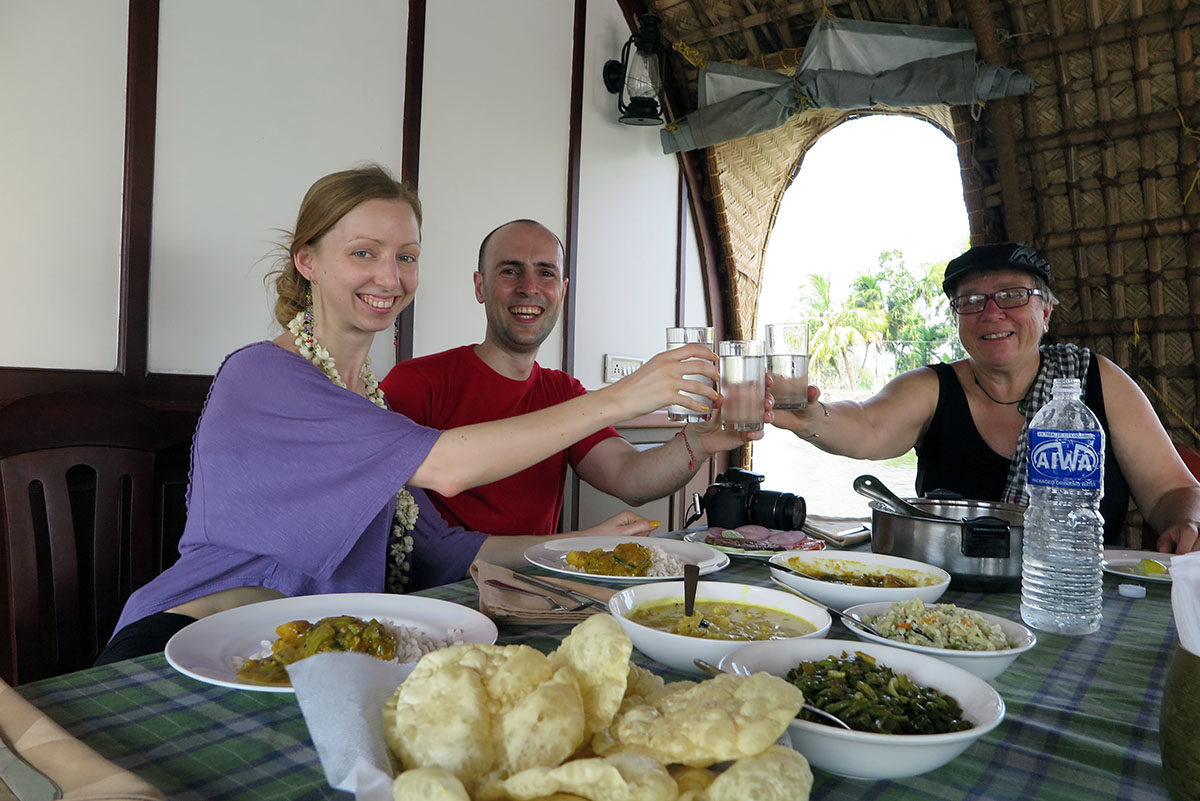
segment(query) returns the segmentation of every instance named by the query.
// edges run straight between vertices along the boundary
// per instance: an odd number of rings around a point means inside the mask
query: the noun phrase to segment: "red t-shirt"
[[[494,371],[475,354],[472,346],[463,346],[443,352],[407,360],[395,366],[380,384],[392,409],[423,425],[442,430],[510,417],[542,409],[586,393],[586,389],[570,374],[534,365],[530,377],[523,381],[512,380]],[[613,427],[607,427],[560,452],[512,476],[465,491],[450,499],[428,490],[428,494],[449,523],[485,533],[550,535],[558,531],[568,462],[574,468],[598,442],[619,435]]]

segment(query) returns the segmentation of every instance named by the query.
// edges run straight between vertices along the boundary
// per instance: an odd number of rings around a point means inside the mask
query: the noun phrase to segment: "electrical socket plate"
[[[611,384],[632,373],[642,366],[644,360],[635,358],[615,356],[610,354],[605,354],[603,358],[603,381],[607,384]]]

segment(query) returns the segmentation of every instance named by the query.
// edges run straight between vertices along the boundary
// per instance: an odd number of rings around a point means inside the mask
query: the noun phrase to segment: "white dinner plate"
[[[764,561],[768,560],[772,556],[782,551],[776,550],[753,550],[706,543],[705,539],[710,529],[690,531],[681,538],[686,542],[700,544],[725,554]]]
[[[236,662],[263,650],[263,641],[274,642],[276,627],[289,621],[304,619],[314,622],[323,617],[349,615],[414,628],[431,636],[445,638],[450,629],[460,629],[462,642],[495,643],[498,629],[491,620],[477,611],[456,603],[418,596],[377,593],[347,593],[291,597],[260,602],[231,609],[197,620],[173,635],[165,647],[165,659],[176,670],[195,679],[214,685],[265,692],[291,693],[292,687],[254,684],[236,677]]]
[[[684,562],[698,565],[700,574],[705,575],[722,569],[729,564],[729,557],[707,545],[673,539],[612,536],[586,536],[551,540],[530,546],[523,555],[531,564],[559,573],[576,577],[587,577],[616,582],[651,582],[682,578],[682,573],[677,576],[652,576],[640,577],[591,574],[568,567],[565,560],[569,551],[612,550],[616,545],[627,542],[634,542],[649,547],[658,547]]]
[[[1162,583],[1171,583],[1172,579],[1169,573],[1165,574],[1145,575],[1135,572],[1131,572],[1142,559],[1150,559],[1163,565],[1169,569],[1172,555],[1153,551],[1121,549],[1105,549],[1103,553],[1103,570],[1108,573],[1125,578],[1133,578],[1138,580]]]

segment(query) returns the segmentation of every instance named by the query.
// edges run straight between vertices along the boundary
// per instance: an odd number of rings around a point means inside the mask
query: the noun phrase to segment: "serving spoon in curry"
[[[851,727],[835,715],[808,703],[802,703],[802,709],[822,718],[828,721],[833,725],[849,730]],[[730,671],[723,671],[718,667],[700,658],[693,659],[695,665],[700,669],[712,676],[717,676],[723,673],[727,673]]]

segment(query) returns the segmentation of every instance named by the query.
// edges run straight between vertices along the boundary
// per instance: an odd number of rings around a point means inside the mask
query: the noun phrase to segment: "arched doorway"
[[[809,320],[813,341],[837,341],[836,350],[848,356],[826,370],[814,365],[814,381],[828,399],[866,398],[897,373],[930,361],[954,358],[957,352],[949,346],[934,348],[918,341],[948,337],[956,346],[950,319],[938,289],[943,264],[968,246],[969,233],[957,146],[940,128],[924,120],[900,115],[871,115],[849,119],[824,132],[804,153],[791,183],[781,198],[766,249],[756,319],[760,333],[764,323]],[[884,462],[866,462],[828,455],[786,431],[770,428],[753,449],[753,468],[767,477],[763,486],[804,495],[813,513],[833,515],[867,514],[866,500],[852,491],[851,480],[862,473],[873,473],[903,496],[914,493],[915,455]],[[872,293],[889,312],[871,317]]]

